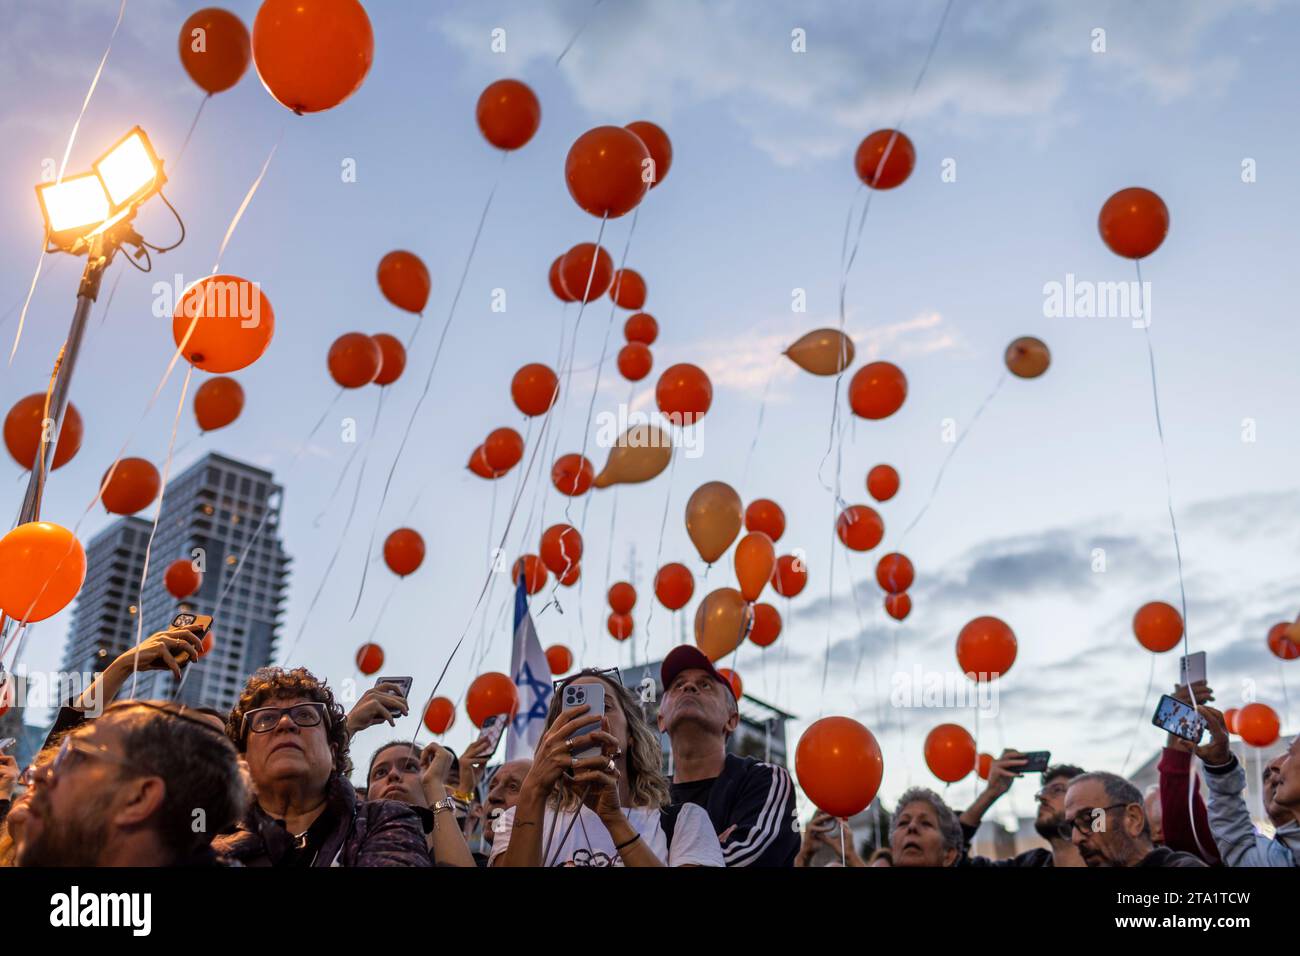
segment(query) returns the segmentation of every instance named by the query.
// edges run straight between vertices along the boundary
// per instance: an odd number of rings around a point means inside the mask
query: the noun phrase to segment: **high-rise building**
[[[213,649],[197,663],[187,667],[181,688],[169,672],[141,673],[135,697],[175,698],[189,704],[227,710],[232,707],[249,672],[270,662],[287,584],[289,558],[283,550],[278,528],[282,491],[269,471],[211,452],[168,483],[149,559],[148,577],[141,592],[140,582],[151,523],[138,517],[122,518],[93,538],[87,550],[87,577],[73,613],[63,669],[70,672],[97,672],[143,637],[167,627],[180,608],[213,616]],[[178,602],[165,588],[164,577],[167,567],[179,558],[191,562],[203,576],[198,592]]]

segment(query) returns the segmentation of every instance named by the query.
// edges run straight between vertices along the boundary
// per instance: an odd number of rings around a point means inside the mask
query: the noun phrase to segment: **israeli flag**
[[[544,732],[546,716],[553,691],[550,668],[530,615],[524,575],[520,574],[517,586],[514,619],[514,639],[511,663],[511,673],[518,691],[519,705],[508,735],[505,760],[510,761],[523,758],[531,758]]]

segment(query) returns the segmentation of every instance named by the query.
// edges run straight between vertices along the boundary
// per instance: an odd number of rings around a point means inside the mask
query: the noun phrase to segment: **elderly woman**
[[[546,721],[547,728],[520,787],[517,803],[497,818],[490,860],[491,866],[723,866],[722,848],[705,809],[692,803],[669,806],[669,788],[661,769],[662,754],[656,735],[641,712],[637,699],[624,687],[615,672],[586,669],[561,683],[552,699]],[[563,689],[569,685],[605,685],[605,706],[599,730],[579,733],[593,722],[587,703],[561,711]],[[577,754],[595,745],[600,753],[580,759]]]
[[[964,847],[962,830],[956,815],[944,802],[938,794],[929,789],[917,787],[908,790],[900,797],[891,822],[891,847],[892,865],[896,867],[948,867],[956,865]]]
[[[305,669],[262,668],[251,676],[226,723],[226,732],[245,759],[256,798],[234,833],[216,838],[213,845],[219,853],[250,866],[315,867],[346,866],[431,866],[421,823],[411,808],[390,800],[360,801],[348,778],[351,768],[345,715],[329,688]]]

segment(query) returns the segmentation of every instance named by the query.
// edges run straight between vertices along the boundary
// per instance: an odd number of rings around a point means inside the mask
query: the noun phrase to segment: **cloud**
[[[1165,103],[1194,96],[1222,94],[1235,74],[1237,59],[1208,48],[1216,27],[1242,10],[1270,14],[1276,5],[1268,0],[1187,3],[1165,0],[1041,4],[1023,2],[955,4],[930,66],[914,98],[912,91],[941,17],[945,0],[878,6],[867,12],[850,0],[808,0],[797,5],[691,0],[556,4],[515,3],[478,7],[439,17],[434,25],[465,52],[481,51],[493,26],[507,29],[507,51],[498,58],[517,73],[534,62],[550,66],[568,42],[582,30],[559,67],[579,105],[596,119],[624,122],[635,114],[665,121],[699,103],[719,102],[755,145],[779,164],[789,165],[844,155],[870,129],[894,124],[906,113],[909,126],[922,121],[973,129],[989,118],[1019,123],[1033,135],[1070,125],[1068,90],[1072,83],[1089,80],[1111,89]],[[793,51],[792,33],[803,30],[806,52]],[[1096,29],[1105,30],[1105,52],[1096,52]]]

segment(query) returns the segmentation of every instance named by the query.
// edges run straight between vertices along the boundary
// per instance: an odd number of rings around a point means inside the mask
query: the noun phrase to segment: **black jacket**
[[[1051,850],[1044,848],[1035,848],[1009,858],[994,860],[986,857],[970,855],[970,850],[977,828],[961,823],[964,841],[963,854],[957,861],[957,866],[1016,868],[1027,867],[1050,867],[1054,865],[1054,858]]]
[[[1206,865],[1201,859],[1192,854],[1173,850],[1166,846],[1157,846],[1136,865],[1140,867],[1205,867]]]
[[[721,834],[734,827],[722,846],[725,863],[730,866],[792,867],[800,845],[793,784],[789,772],[782,767],[751,758],[727,754],[721,774],[712,780],[672,785],[672,803],[693,802],[705,808],[716,831]]]

